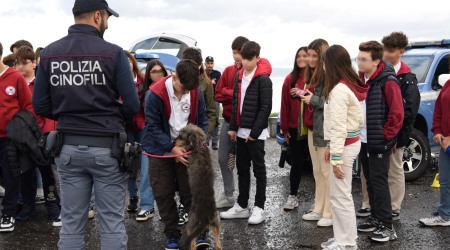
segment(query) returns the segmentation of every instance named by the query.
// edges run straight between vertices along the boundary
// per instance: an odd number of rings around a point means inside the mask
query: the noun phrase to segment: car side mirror
[[[442,87],[444,86],[446,82],[450,80],[450,74],[441,74],[440,76],[439,74],[438,81],[439,85],[443,86]]]

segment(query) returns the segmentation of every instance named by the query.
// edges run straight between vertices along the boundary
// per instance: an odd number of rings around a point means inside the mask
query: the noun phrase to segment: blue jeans
[[[127,177],[126,173],[120,171],[117,159],[111,157],[111,150],[107,148],[100,148],[96,147],[64,145],[59,156],[55,158],[55,162],[58,168],[58,173],[61,186],[61,211],[62,227],[60,231],[60,239],[58,243],[58,249],[85,249],[84,233],[87,225],[88,217],[89,201],[91,197],[92,188],[95,187],[95,201],[100,223],[101,235],[101,249],[127,249],[127,236],[124,224],[124,215]]]
[[[441,217],[446,220],[450,220],[450,156],[447,155],[445,151],[441,148],[439,156],[439,160],[438,167],[439,172],[440,194],[440,200],[438,208],[438,212]]]
[[[151,185],[150,184],[150,179],[149,162],[148,157],[141,155],[140,178],[140,183],[139,187],[140,195],[140,209],[143,210],[150,211],[154,209],[154,197]],[[127,131],[128,141],[133,142],[140,142],[142,134],[141,131]],[[134,197],[137,196],[138,189],[136,180],[128,180],[128,188],[130,197]]]

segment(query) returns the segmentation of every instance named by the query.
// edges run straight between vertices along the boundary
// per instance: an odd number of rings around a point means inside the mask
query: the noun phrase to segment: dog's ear
[[[194,134],[190,134],[187,139],[188,140],[188,144],[186,150],[190,151],[191,150],[197,149],[201,146],[202,142],[199,140],[202,138],[200,138]]]

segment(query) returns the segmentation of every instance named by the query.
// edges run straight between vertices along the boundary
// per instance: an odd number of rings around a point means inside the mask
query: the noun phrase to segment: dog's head
[[[178,146],[183,147],[188,151],[200,148],[206,141],[206,136],[202,129],[197,126],[192,124],[188,124],[187,126],[182,129],[179,133],[177,140],[175,141],[175,145]]]

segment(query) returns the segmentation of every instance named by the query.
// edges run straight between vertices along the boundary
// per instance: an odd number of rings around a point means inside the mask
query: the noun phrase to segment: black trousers
[[[264,161],[265,152],[264,150],[265,140],[258,140],[245,142],[245,140],[238,137],[237,142],[236,164],[238,177],[238,185],[239,189],[238,204],[243,208],[247,208],[248,204],[250,189],[250,169],[253,164],[253,172],[256,179],[256,192],[254,205],[264,209],[264,205],[266,198],[266,188],[267,182],[265,160]]]
[[[2,214],[10,216],[15,216],[16,210],[16,206],[18,202],[21,187],[22,188],[31,189],[36,186],[35,177],[35,170],[34,168],[27,171],[16,177],[13,177],[9,163],[7,152],[7,145],[8,143],[6,138],[0,138],[0,165],[4,180],[5,195],[2,201]],[[35,193],[26,193],[22,195],[24,206],[34,206],[35,202]]]
[[[299,186],[301,179],[302,170],[305,165],[306,156],[308,152],[307,149],[308,145],[307,136],[303,139],[298,140],[298,129],[289,128],[289,133],[291,137],[289,141],[289,145],[291,149],[291,158],[292,164],[290,172],[290,195],[297,195]]]
[[[392,211],[390,193],[388,182],[388,176],[390,163],[389,159],[392,151],[389,151],[379,154],[373,153],[369,153],[368,159],[367,157],[367,144],[362,144],[360,155],[360,159],[362,160],[364,175],[366,179],[368,195],[369,195],[369,201],[371,208],[371,216],[376,219],[388,228],[392,228]],[[365,156],[367,159],[364,159]]]

